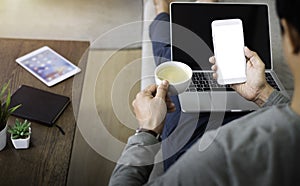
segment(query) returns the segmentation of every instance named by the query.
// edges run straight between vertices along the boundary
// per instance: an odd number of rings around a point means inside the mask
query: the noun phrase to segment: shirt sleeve
[[[172,166],[166,173],[152,181],[148,183],[148,179],[153,168],[154,158],[160,147],[156,138],[149,134],[143,133],[130,137],[119,161],[111,177],[109,185],[175,185],[215,185],[229,183],[226,159],[223,149],[218,142],[214,141],[215,136],[216,138],[215,132],[209,132],[199,141]],[[195,173],[202,176],[201,177],[195,176]]]
[[[155,156],[160,148],[160,144],[158,140],[153,136],[147,133],[142,132],[132,136],[128,140],[128,142],[114,170],[111,177],[109,185],[142,185],[148,182],[148,179],[152,170]]]
[[[290,99],[286,97],[282,94],[276,90],[274,90],[272,94],[270,96],[267,101],[263,106],[264,107],[273,106],[271,105],[285,104],[290,102]]]

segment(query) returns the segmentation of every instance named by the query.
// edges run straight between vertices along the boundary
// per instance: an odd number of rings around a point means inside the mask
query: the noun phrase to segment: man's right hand
[[[143,128],[146,129],[151,130],[161,135],[163,129],[165,117],[168,112],[172,112],[176,110],[176,107],[167,94],[169,85],[168,81],[164,80],[161,85],[158,86],[153,84],[149,86],[144,90],[138,93],[135,100],[132,103],[133,109],[139,124],[139,128]]]
[[[246,83],[234,84],[230,86],[243,97],[248,100],[250,101],[254,101],[257,105],[261,106],[266,102],[268,98],[274,90],[267,82],[265,76],[265,65],[257,54],[256,52],[252,51],[246,47],[244,49],[245,55],[247,59],[247,64],[246,71],[247,79]],[[217,71],[217,66],[215,63],[215,58],[214,56],[209,59],[209,61],[214,65],[211,67],[213,71],[215,71],[213,75],[215,79],[217,78],[216,69]]]

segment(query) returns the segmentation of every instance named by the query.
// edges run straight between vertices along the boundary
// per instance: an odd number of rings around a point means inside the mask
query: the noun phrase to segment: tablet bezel
[[[76,66],[68,60],[49,47],[48,46],[44,46],[27,54],[23,56],[16,59],[16,62],[24,68],[41,81],[45,84],[50,87],[80,72],[81,70],[80,68]],[[69,65],[73,68],[74,68],[73,70],[56,78],[52,80],[48,81],[41,76],[37,73],[25,65],[23,62],[27,61],[26,60],[38,55],[46,51],[48,51],[55,55],[57,57],[61,59],[65,63]]]

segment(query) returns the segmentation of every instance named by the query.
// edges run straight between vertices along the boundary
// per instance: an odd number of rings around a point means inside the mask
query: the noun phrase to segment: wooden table
[[[36,123],[32,123],[32,132],[30,148],[26,150],[15,150],[8,135],[7,146],[0,153],[0,185],[66,185],[71,153],[76,125],[72,104],[70,104],[61,116],[56,123],[65,131],[65,136],[55,127],[49,127]],[[85,67],[85,62],[81,60],[83,55],[89,46],[89,42],[77,41],[59,41],[37,40],[3,39],[0,39],[0,86],[11,80],[11,91],[14,92],[20,85],[24,84],[66,96],[72,98],[72,89],[74,76],[52,87],[48,87],[16,63],[15,59],[28,53],[36,49],[46,45],[52,48],[78,66],[80,60],[82,72],[78,75],[84,77]],[[9,121],[10,126],[14,122],[15,118],[11,117]],[[75,98],[80,100],[80,97]],[[78,89],[82,87],[75,87]]]

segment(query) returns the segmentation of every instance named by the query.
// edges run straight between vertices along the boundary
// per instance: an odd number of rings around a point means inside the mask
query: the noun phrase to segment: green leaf
[[[5,110],[8,110],[9,105],[10,107],[11,100],[11,96],[10,89],[8,89],[8,91],[5,105]]]
[[[10,115],[16,110],[22,106],[21,104],[20,104],[16,106],[11,108],[8,110],[8,114]]]
[[[1,90],[0,95],[0,125],[5,125],[7,121],[9,116],[18,108],[21,106],[19,105],[17,106],[9,109],[9,107],[11,103],[11,93],[9,88],[10,80],[8,83],[4,84]],[[5,94],[7,91],[6,99],[4,99]],[[5,100],[5,104],[4,102]]]
[[[29,128],[31,124],[31,123],[26,120],[23,122],[20,121],[17,119],[16,118],[15,125],[11,127],[10,126],[8,131],[12,134],[12,138],[15,139],[23,138],[23,139],[28,137],[30,134]]]
[[[20,139],[22,137],[18,136],[20,135],[14,134],[12,135],[12,139]]]
[[[0,97],[1,99],[7,89],[9,84],[10,83],[6,83],[2,88],[0,95]]]

